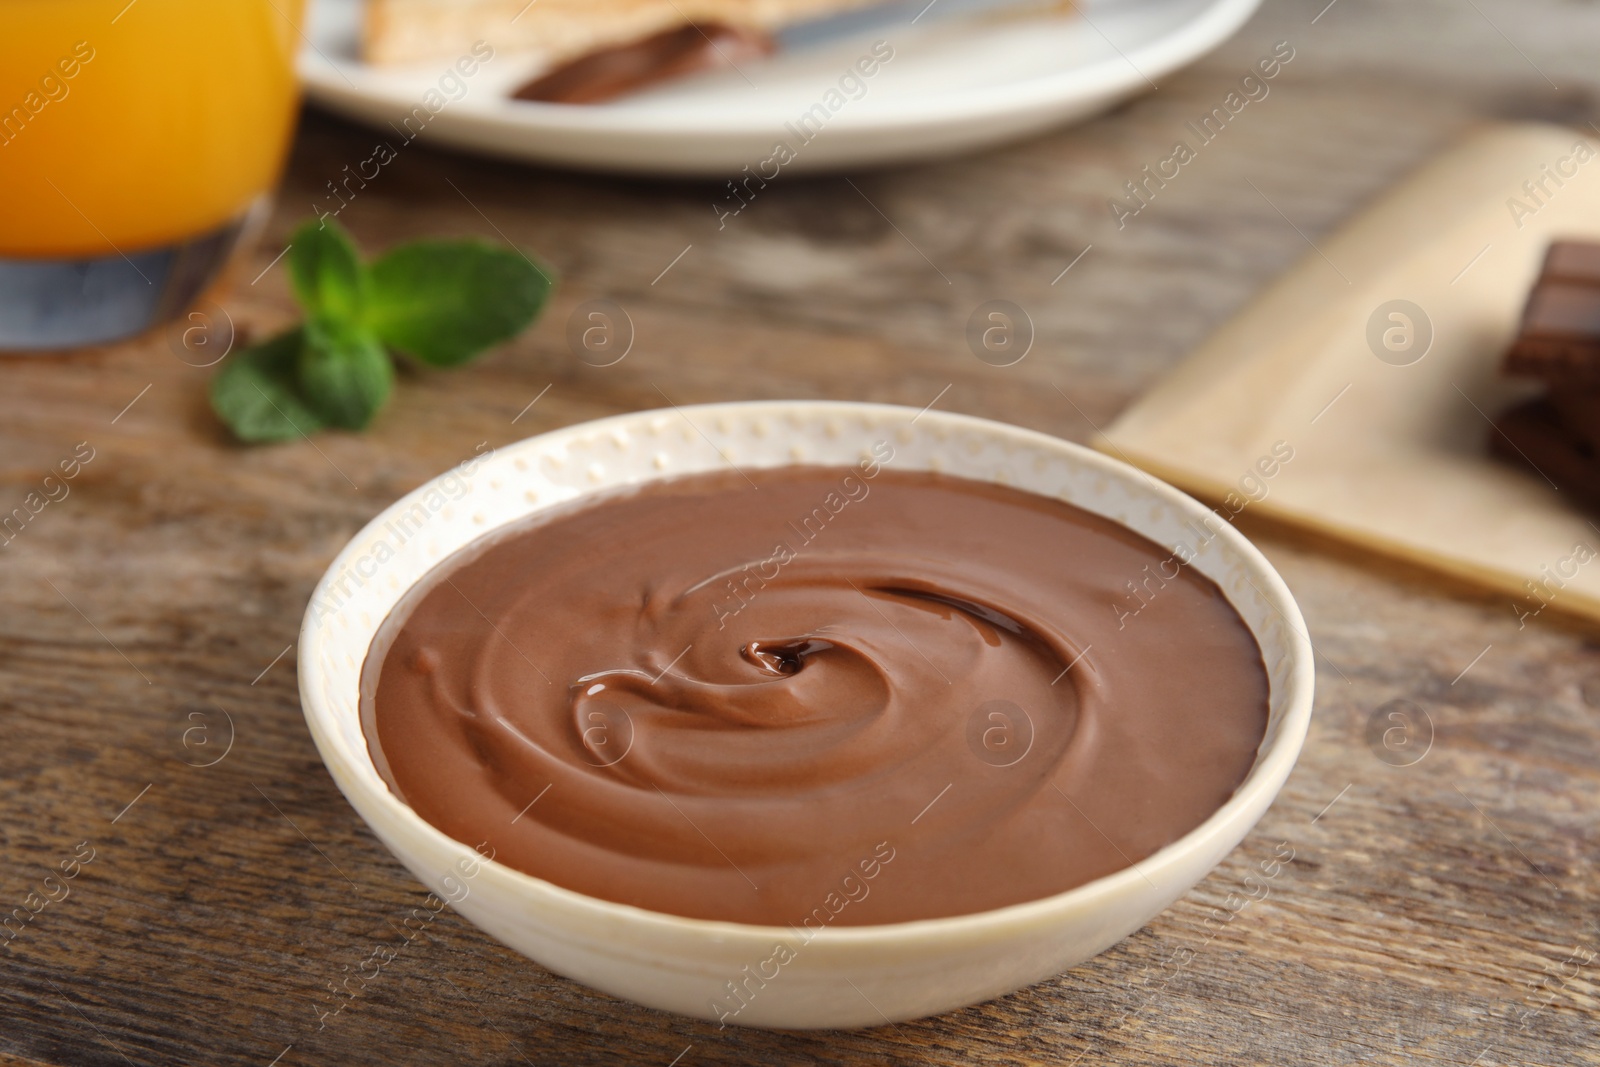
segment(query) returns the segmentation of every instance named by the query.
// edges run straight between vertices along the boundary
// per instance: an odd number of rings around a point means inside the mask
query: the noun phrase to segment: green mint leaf
[[[349,236],[337,222],[328,219],[307,221],[292,234],[288,261],[293,288],[298,300],[309,316],[359,321],[369,283],[367,273]]]
[[[394,374],[391,359],[377,339],[365,328],[341,319],[312,317],[305,325],[305,342],[300,349],[296,372],[300,392],[316,412],[330,425],[357,430],[364,429],[387,399],[392,387]]]
[[[210,397],[214,411],[239,439],[248,442],[269,442],[300,438],[323,428],[323,420],[301,399],[296,386],[296,367],[303,340],[302,329],[295,328],[257,345],[231,353],[211,382]]]
[[[537,316],[553,287],[552,275],[512,248],[474,240],[424,240],[397,247],[372,264],[364,321],[385,344],[435,366],[455,366],[518,334]]]

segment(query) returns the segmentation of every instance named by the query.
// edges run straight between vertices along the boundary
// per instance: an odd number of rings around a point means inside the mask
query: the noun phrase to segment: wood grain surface
[[[1317,714],[1300,764],[1262,824],[1216,872],[1149,926],[1099,958],[1027,991],[947,1016],[860,1032],[778,1033],[726,1029],[633,1007],[543,971],[447,911],[320,1029],[318,1011],[425,894],[348,808],[319,761],[298,710],[293,642],[311,587],[346,538],[404,491],[490,444],[618,411],[730,398],[823,397],[933,404],[1083,440],[1359,205],[1484,116],[1598,121],[1600,5],[1564,0],[1271,1],[1234,41],[1110,116],[987,155],[888,171],[776,182],[719,232],[716,183],[663,183],[544,172],[409,146],[340,216],[369,251],[406,238],[469,233],[511,239],[560,268],[565,283],[546,318],[519,341],[463,372],[407,372],[373,431],[251,450],[231,445],[206,409],[207,370],[186,365],[167,336],[68,357],[0,360],[0,510],[9,511],[85,441],[94,458],[0,553],[0,912],[32,916],[0,948],[0,1065],[571,1064],[1600,1064],[1600,647],[1593,632],[1545,615],[1520,630],[1511,607],[1435,578],[1240,516],[1301,599],[1319,655]],[[294,315],[277,252],[329,180],[371,153],[372,132],[308,113],[268,235],[221,301],[241,330],[260,337]],[[1284,39],[1296,53],[1279,78],[1120,230],[1106,204]],[[568,348],[566,320],[582,302],[603,297],[627,309],[637,336],[626,360],[598,369]],[[965,338],[969,315],[991,298],[1025,308],[1037,334],[1027,359],[1004,369],[977,360]],[[1246,878],[1283,846],[1295,859],[1265,885]]]

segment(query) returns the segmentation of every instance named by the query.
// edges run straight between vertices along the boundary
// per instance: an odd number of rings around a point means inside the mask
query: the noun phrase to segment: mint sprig
[[[310,220],[292,236],[288,265],[293,291],[305,314],[305,322],[268,340],[233,353],[210,384],[211,407],[241,441],[264,442],[295,439],[329,427],[364,430],[389,397],[395,376],[391,353],[402,353],[434,367],[456,367],[520,333],[539,315],[554,285],[550,275],[514,249],[478,240],[423,240],[396,247],[369,265],[363,263],[347,233],[333,220]]]

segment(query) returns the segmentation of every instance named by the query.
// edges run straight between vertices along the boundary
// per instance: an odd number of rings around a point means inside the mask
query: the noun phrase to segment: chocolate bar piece
[[[1568,387],[1551,388],[1546,398],[1565,427],[1595,450],[1600,456],[1600,390]]]
[[[1591,505],[1600,505],[1600,451],[1593,442],[1572,428],[1549,399],[1540,397],[1516,406],[1501,415],[1490,438],[1490,451],[1501,458],[1533,470],[1555,484],[1560,491]]]
[[[1512,375],[1534,377],[1567,388],[1600,389],[1600,243],[1565,241],[1551,244],[1539,278],[1528,297],[1517,338],[1505,357],[1505,370]]]
[[[1593,507],[1600,506],[1600,243],[1563,241],[1550,245],[1539,276],[1525,304],[1518,335],[1505,357],[1504,368],[1509,374],[1540,379],[1548,385],[1547,394],[1520,404],[1499,415],[1490,438],[1490,452],[1506,460],[1535,470],[1564,493]]]
[[[1570,241],[1553,242],[1547,251],[1540,277],[1540,281],[1572,282],[1600,287],[1600,244],[1590,242]]]

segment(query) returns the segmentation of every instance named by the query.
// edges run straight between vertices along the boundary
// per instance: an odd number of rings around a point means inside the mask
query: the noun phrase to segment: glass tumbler
[[[283,162],[299,104],[293,64],[304,0],[0,0],[0,351],[38,351],[103,343],[133,336],[178,316],[217,279],[236,248],[260,226]]]

